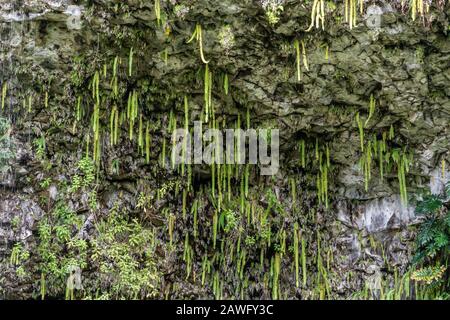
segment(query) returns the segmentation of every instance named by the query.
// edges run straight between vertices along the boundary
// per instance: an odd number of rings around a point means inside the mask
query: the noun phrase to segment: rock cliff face
[[[308,29],[312,3],[294,0],[279,1],[189,0],[131,1],[20,0],[0,2],[0,82],[2,86],[1,118],[10,123],[3,133],[8,140],[0,143],[0,298],[37,298],[42,287],[42,236],[38,225],[62,202],[80,218],[81,226],[71,234],[90,243],[98,236],[96,224],[110,215],[116,204],[154,234],[158,289],[155,298],[347,298],[363,295],[365,288],[375,297],[397,285],[394,280],[406,274],[413,249],[414,225],[419,221],[414,212],[414,197],[424,189],[439,192],[450,175],[445,164],[449,164],[450,76],[449,2],[433,1],[428,14],[413,21],[400,1],[364,1],[364,11],[352,29],[344,22],[342,2],[326,1],[325,29]],[[205,107],[205,59],[208,63],[207,75],[211,74],[210,104],[219,127],[234,127],[238,121],[253,128],[280,129],[280,170],[272,177],[260,176],[255,165],[233,173],[231,197],[217,208],[224,174],[207,166],[192,166],[192,181],[169,167],[170,143],[170,129],[176,116],[178,128],[184,126],[184,96],[189,102],[189,121],[201,118]],[[87,151],[94,158],[96,111],[99,115],[99,142],[93,204],[92,190],[68,192],[66,187],[74,186],[74,176],[81,176],[79,162]],[[134,125],[135,138],[130,140],[126,112],[134,91],[139,97],[139,114]],[[115,107],[122,128],[118,143],[112,147],[110,137]],[[80,268],[85,289],[97,277],[90,261]],[[147,127],[151,141],[148,158],[137,140]],[[18,264],[10,261],[16,244],[29,253]],[[54,297],[64,297],[65,279],[62,288],[53,290]],[[295,256],[299,249],[299,279],[297,284]],[[99,78],[99,98],[95,98],[96,71]],[[211,197],[211,179],[220,181]],[[63,267],[59,278],[66,279],[70,271]],[[249,181],[249,192],[242,196],[245,180]],[[402,183],[406,185],[408,202],[403,195]],[[12,153],[2,161],[2,152]],[[187,43],[196,29],[197,37]],[[301,161],[303,144],[305,165]]]

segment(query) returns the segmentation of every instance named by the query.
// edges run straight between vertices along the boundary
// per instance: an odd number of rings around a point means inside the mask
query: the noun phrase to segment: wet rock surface
[[[92,74],[119,55],[126,65],[131,46],[135,51],[135,76],[119,89],[125,93],[135,86],[145,92],[141,101],[146,107],[144,114],[154,121],[166,121],[170,109],[183,116],[182,97],[189,93],[193,115],[201,114],[203,105],[202,64],[197,43],[187,43],[198,21],[202,24],[204,53],[216,80],[212,99],[220,119],[235,119],[238,112],[244,115],[248,107],[252,126],[280,128],[280,171],[275,178],[279,201],[289,208],[295,207],[290,196],[289,178],[299,178],[298,192],[313,195],[304,197],[305,205],[315,197],[314,183],[310,183],[306,170],[298,169],[298,139],[304,139],[313,146],[316,139],[328,144],[333,169],[329,179],[330,209],[314,209],[315,224],[309,222],[310,230],[320,229],[334,256],[332,289],[338,297],[348,298],[365,285],[378,290],[383,280],[392,275],[392,268],[407,270],[413,247],[414,227],[420,220],[414,215],[414,201],[405,208],[401,203],[396,173],[389,173],[381,181],[379,170],[373,170],[368,192],[364,187],[364,176],[359,165],[361,154],[356,113],[368,119],[370,96],[376,99],[376,109],[365,130],[367,135],[379,136],[395,127],[393,145],[414,152],[414,161],[407,176],[409,194],[430,187],[432,192],[439,193],[450,175],[448,171],[442,176],[441,162],[449,163],[450,75],[449,2],[433,12],[433,21],[414,22],[400,11],[397,2],[388,5],[373,0],[354,30],[337,21],[338,12],[335,8],[327,17],[325,30],[304,31],[309,25],[310,8],[301,1],[285,0],[280,19],[275,25],[269,24],[260,1],[168,1],[160,0],[163,13],[162,26],[157,24],[153,1],[95,1],[95,5],[82,1],[20,0],[0,3],[0,82],[8,81],[11,97],[1,115],[11,120],[14,155],[9,164],[10,169],[0,177],[0,298],[31,298],[41,275],[34,274],[19,278],[9,261],[13,245],[21,241],[30,252],[36,247],[37,223],[48,212],[60,193],[58,183],[70,180],[85,149],[85,133],[73,117],[77,96],[82,88],[89,88]],[[146,165],[131,142],[125,141],[114,149],[105,148],[101,154],[102,179],[98,214],[106,215],[118,198],[128,208],[158,226],[167,224],[161,209],[170,204],[180,213],[181,201],[177,198],[159,199],[148,213],[135,209],[142,182],[153,190],[172,179],[175,173],[157,167],[163,132],[154,131],[151,165]],[[212,291],[185,279],[179,257],[165,251],[161,259],[164,263],[164,287],[177,282],[178,290],[172,298],[213,298]],[[77,194],[67,205],[85,217],[81,237],[88,239],[92,234],[94,215],[89,214],[89,197]],[[302,65],[301,81],[297,80],[294,39],[301,39],[305,45],[308,68]],[[46,171],[39,160],[35,140],[45,136],[45,158],[51,169]],[[249,285],[250,298],[270,298],[256,280]],[[301,290],[289,289],[289,298],[309,298],[313,289],[306,287]],[[295,282],[293,273],[287,270],[282,278],[282,286],[289,287]],[[220,78],[229,75],[230,95],[224,95]],[[33,100],[32,112],[25,112],[21,105],[32,94]],[[312,230],[309,256],[317,252],[315,234]],[[181,244],[183,228],[193,228],[178,224],[177,239]],[[45,190],[40,185],[47,178],[56,183]],[[44,106],[43,92],[49,93],[49,107]],[[285,219],[289,225],[293,223],[293,208]],[[383,248],[384,257],[372,242],[379,242]],[[114,168],[113,159],[120,159],[119,172]],[[308,272],[314,272],[314,261],[308,263]],[[102,123],[107,129],[109,119],[106,115]],[[195,263],[199,269],[202,262],[200,255]],[[204,216],[211,215],[209,208],[204,208]],[[105,83],[105,90],[111,91],[110,83]],[[29,264],[35,263],[33,252]],[[226,297],[236,297],[231,291]]]

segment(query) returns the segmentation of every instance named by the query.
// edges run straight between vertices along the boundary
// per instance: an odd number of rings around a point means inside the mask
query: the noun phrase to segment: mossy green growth
[[[305,168],[306,166],[306,146],[305,139],[304,141],[303,139],[299,141],[300,160],[300,164],[302,168]]]
[[[198,23],[197,23],[194,31],[191,37],[187,42],[188,43],[192,42],[195,38],[199,46],[200,56],[203,63],[207,64],[210,62],[205,59],[203,51],[203,46],[202,29],[201,25]]]
[[[394,149],[392,152],[392,160],[396,163],[397,167],[397,174],[400,191],[400,195],[403,205],[407,206],[408,202],[407,190],[406,183],[406,175],[409,171],[409,169],[412,163],[412,154],[408,154],[405,149]]]
[[[370,120],[375,112],[376,101],[373,96],[373,93],[370,97],[369,108],[369,115],[364,124],[364,127],[368,127],[367,126]]]
[[[154,0],[154,6],[155,14],[158,26],[160,25],[161,21],[161,11],[160,0]]]
[[[313,27],[317,28],[317,30],[320,26],[322,30],[325,30],[325,9],[324,0],[314,0],[311,10],[311,22],[309,26],[305,31],[307,32],[311,31]]]
[[[359,112],[358,112],[355,117],[356,121],[359,131],[360,143],[361,150],[363,153],[364,149],[364,128],[361,118],[360,120],[360,116]]]
[[[1,106],[1,110],[4,110],[6,101],[7,93],[7,89],[8,87],[7,82],[3,82],[2,87],[2,91]]]
[[[228,74],[225,73],[224,75],[223,84],[225,95],[228,95],[229,91],[229,79]]]

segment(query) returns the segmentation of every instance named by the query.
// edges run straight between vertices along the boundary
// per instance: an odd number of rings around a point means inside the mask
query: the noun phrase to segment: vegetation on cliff
[[[8,297],[86,299],[180,299],[201,298],[230,299],[415,299],[448,298],[448,251],[449,243],[448,192],[421,197],[428,183],[442,185],[448,181],[449,65],[449,2],[420,0],[384,2],[356,0],[336,1],[263,0],[259,1],[192,1],[188,0],[114,1],[83,1],[82,26],[43,14],[42,20],[21,22],[22,31],[36,23],[36,41],[9,47],[11,69],[6,68],[0,79],[2,89],[0,127],[1,221],[5,226],[6,249],[0,251],[0,294]],[[234,146],[221,162],[220,148],[211,148],[212,163],[176,163],[174,153],[178,144],[176,130],[193,133],[198,122],[202,129],[254,130],[270,146],[274,131],[280,129],[280,170],[271,176],[262,175],[263,165],[239,161],[240,149],[252,143],[233,136]],[[182,156],[192,155],[186,140],[181,149]],[[204,141],[217,143],[215,136],[203,136]],[[22,207],[31,200],[30,212]],[[424,218],[413,215],[414,207]],[[440,175],[432,177],[437,166]]]

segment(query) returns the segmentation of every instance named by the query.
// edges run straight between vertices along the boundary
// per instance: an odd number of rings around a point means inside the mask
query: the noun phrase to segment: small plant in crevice
[[[260,0],[261,5],[265,12],[267,20],[268,21],[270,25],[274,25],[278,23],[280,19],[280,16],[284,9],[283,5],[285,1],[286,0]]]
[[[42,189],[46,189],[49,188],[50,185],[52,180],[49,176],[48,178],[45,179],[40,182],[40,186]]]
[[[219,227],[226,233],[228,233],[236,229],[238,225],[238,221],[236,215],[237,214],[233,211],[228,209],[222,211],[219,218]]]
[[[11,251],[10,260],[10,265],[14,267],[15,269],[16,275],[20,278],[24,278],[27,274],[25,267],[26,260],[27,261],[30,257],[30,252],[26,249],[24,247],[22,243],[20,242],[16,242],[18,243],[15,243]]]
[[[176,16],[180,19],[183,20],[185,17],[188,12],[189,14],[190,9],[189,7],[183,4],[178,4],[174,6],[173,11],[175,15]]]
[[[69,189],[70,192],[76,192],[80,190],[88,190],[92,187],[95,180],[95,166],[92,160],[88,157],[83,157],[78,163],[77,170],[79,172],[72,177],[71,185]]]
[[[19,216],[15,216],[11,221],[11,226],[13,230],[14,231],[16,232],[20,229],[21,225],[21,217]]]
[[[33,145],[35,146],[36,150],[35,152],[38,159],[41,161],[45,160],[46,152],[46,141],[44,136],[42,134],[42,136],[33,140]]]

